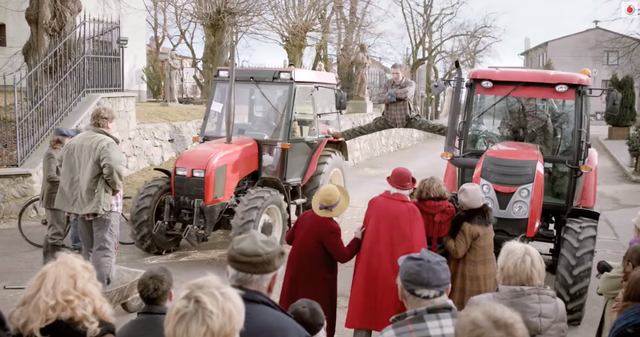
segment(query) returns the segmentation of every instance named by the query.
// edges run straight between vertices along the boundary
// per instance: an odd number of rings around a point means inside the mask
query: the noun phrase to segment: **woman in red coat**
[[[380,331],[388,325],[391,317],[405,311],[404,305],[400,302],[397,291],[398,258],[403,255],[417,252],[426,247],[426,240],[422,217],[418,209],[409,198],[410,191],[415,187],[416,181],[408,169],[400,167],[393,170],[387,180],[391,187],[390,191],[386,191],[370,200],[365,214],[364,223],[365,234],[363,238],[362,246],[356,260],[346,322],[346,327],[354,330],[354,336],[371,336],[371,330]]]
[[[303,213],[296,221],[294,225],[286,234],[286,242],[292,246],[288,259],[280,299],[280,304],[286,311],[291,304],[302,298],[314,300],[320,304],[326,317],[326,331],[328,337],[333,337],[335,333],[337,297],[337,262],[345,263],[351,260],[359,250],[362,233],[361,229],[356,231],[354,239],[345,247],[343,244],[339,225],[333,218],[339,216],[349,207],[349,197],[347,191],[341,186],[330,184],[321,187],[312,199],[312,209]]]
[[[415,203],[419,210],[422,216],[429,249],[442,255],[445,252],[443,242],[443,238],[448,235],[451,226],[451,222],[455,214],[455,208],[449,200],[449,195],[442,181],[435,177],[431,177],[420,181],[414,193]]]

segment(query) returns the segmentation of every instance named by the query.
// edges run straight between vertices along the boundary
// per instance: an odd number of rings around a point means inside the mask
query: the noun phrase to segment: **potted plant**
[[[634,166],[634,173],[640,174],[640,126],[636,126],[635,130],[630,136],[627,142],[629,152],[633,162]]]
[[[628,75],[619,80],[615,73],[610,80],[610,87],[615,90],[612,94],[607,96],[607,108],[605,112],[605,121],[610,126],[608,132],[608,138],[620,140],[625,139],[629,139],[630,128],[634,123],[636,119],[635,101],[634,82],[632,77]]]

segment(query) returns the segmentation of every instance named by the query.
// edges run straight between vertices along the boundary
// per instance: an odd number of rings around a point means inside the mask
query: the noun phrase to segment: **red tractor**
[[[601,96],[606,90],[589,88],[591,80],[587,69],[584,74],[528,69],[486,69],[470,71],[465,87],[465,104],[461,109],[462,75],[458,64],[458,73],[448,123],[448,132],[442,157],[448,161],[444,178],[448,191],[455,192],[462,183],[471,182],[479,184],[495,217],[494,225],[496,250],[507,240],[517,238],[545,243],[552,247],[547,251],[541,248],[541,253],[547,257],[548,270],[555,274],[554,289],[566,305],[569,324],[580,324],[584,312],[595,249],[599,215],[594,209],[596,201],[598,153],[590,146],[588,97]],[[609,110],[620,102],[607,96]]]
[[[335,74],[301,69],[231,69],[217,70],[200,133],[201,143],[179,155],[172,170],[157,169],[166,175],[155,179],[144,185],[135,198],[131,213],[136,246],[151,254],[162,254],[176,250],[183,239],[195,245],[206,240],[213,231],[224,228],[232,229],[232,235],[255,229],[280,241],[290,223],[292,209],[298,212],[309,208],[312,196],[321,184],[330,182],[341,185],[345,183],[343,171],[347,150],[345,141],[332,139],[327,132],[332,128],[339,128],[339,114],[346,106],[346,96],[337,88]]]

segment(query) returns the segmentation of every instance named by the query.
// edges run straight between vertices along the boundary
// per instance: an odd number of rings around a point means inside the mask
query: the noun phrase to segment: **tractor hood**
[[[493,146],[485,152],[485,156],[503,159],[518,160],[529,160],[538,161],[542,156],[538,146],[533,144],[518,142],[503,142]]]
[[[250,174],[257,171],[259,163],[258,146],[254,139],[243,137],[235,137],[230,144],[225,143],[225,139],[218,139],[199,144],[195,147],[184,152],[177,158],[173,174],[174,180],[174,193],[178,198],[182,192],[180,186],[183,180],[193,181],[198,179],[203,180],[204,195],[203,200],[206,205],[229,201],[239,181]],[[194,170],[204,170],[204,173],[194,175]],[[184,192],[189,195],[190,190]]]

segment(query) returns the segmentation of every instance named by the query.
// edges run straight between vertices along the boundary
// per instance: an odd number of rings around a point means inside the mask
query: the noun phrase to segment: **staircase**
[[[14,73],[2,75],[2,88],[0,92],[0,167],[19,167],[39,145],[49,137],[52,131],[69,112],[80,103],[85,96],[92,93],[98,93],[122,91],[123,83],[122,78],[123,72],[121,55],[123,46],[119,45],[120,25],[116,20],[88,18],[84,16],[73,30],[59,40],[44,57],[33,65],[25,65]]]

